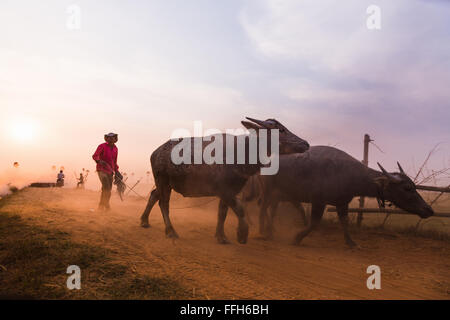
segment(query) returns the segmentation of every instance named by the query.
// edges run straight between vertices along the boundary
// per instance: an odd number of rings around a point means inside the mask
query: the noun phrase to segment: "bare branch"
[[[433,170],[431,175],[426,176],[420,181],[415,184],[419,184],[417,185],[423,184],[429,182],[430,180],[434,180],[435,185],[436,183],[436,178],[441,175],[450,172],[450,168],[446,168],[436,171]]]
[[[441,143],[441,142],[437,144],[430,150],[430,151],[424,161],[416,175],[414,179],[413,180],[416,184],[417,180],[422,173],[422,172],[432,155],[437,151],[438,147]]]
[[[431,206],[436,203],[436,201],[445,193],[443,192],[442,192],[438,195],[437,195],[435,199],[430,202],[430,206]],[[447,188],[450,188],[450,185],[448,185]]]

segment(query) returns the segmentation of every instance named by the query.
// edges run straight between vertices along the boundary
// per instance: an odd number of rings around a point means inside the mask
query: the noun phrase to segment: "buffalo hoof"
[[[216,235],[217,242],[220,244],[228,244],[230,243],[228,239],[227,239],[225,235]]]
[[[173,228],[174,227],[171,227],[166,229],[166,235],[168,238],[177,239],[179,238],[178,234],[176,232]]]
[[[237,236],[238,242],[242,244],[246,244],[247,243],[249,230],[248,225],[247,226],[238,228],[237,232]]]
[[[266,234],[262,236],[264,240],[269,241],[273,240],[274,239],[273,234]]]
[[[293,240],[292,245],[297,246],[299,246],[301,242],[303,239],[303,237],[298,237],[298,236]]]
[[[264,235],[265,231],[265,227],[260,224],[259,231],[259,233],[262,237]]]
[[[361,247],[352,240],[350,239],[351,240],[346,240],[346,243],[349,248],[354,249],[361,249]]]
[[[263,234],[264,235],[262,235],[265,240],[273,240],[274,236],[273,237],[273,233],[271,229],[267,229]]]
[[[150,224],[149,223],[145,221],[141,221],[141,227],[145,228],[149,228],[150,226]]]

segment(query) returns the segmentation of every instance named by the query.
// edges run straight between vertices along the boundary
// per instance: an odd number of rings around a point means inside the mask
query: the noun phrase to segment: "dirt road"
[[[450,248],[448,242],[381,231],[369,231],[353,232],[355,241],[362,247],[353,251],[345,246],[340,227],[327,225],[311,235],[298,247],[289,244],[300,225],[289,228],[278,228],[275,241],[265,241],[258,238],[256,226],[251,226],[249,240],[246,245],[237,244],[236,237],[237,220],[233,212],[229,211],[225,230],[231,245],[217,245],[214,236],[217,212],[217,200],[199,207],[185,208],[208,202],[209,198],[187,199],[174,193],[171,203],[171,218],[174,226],[180,236],[180,240],[167,239],[164,234],[164,226],[159,207],[155,206],[150,216],[151,229],[144,229],[139,226],[139,217],[145,205],[145,200],[129,197],[122,203],[115,195],[112,200],[112,210],[108,213],[95,211],[99,196],[98,192],[64,189],[40,189],[28,188],[1,210],[18,214],[31,223],[68,232],[75,241],[98,245],[113,249],[124,263],[131,266],[140,273],[169,277],[178,281],[192,290],[194,296],[201,299],[450,299]],[[378,265],[381,269],[381,290],[368,290],[366,286],[367,275],[366,270],[369,265]]]

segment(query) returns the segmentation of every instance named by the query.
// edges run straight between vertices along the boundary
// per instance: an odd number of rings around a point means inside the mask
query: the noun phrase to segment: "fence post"
[[[364,138],[364,150],[363,159],[362,163],[366,166],[368,166],[368,160],[369,144],[371,140],[369,135],[365,133]],[[357,226],[360,227],[361,227],[362,222],[363,218],[363,213],[361,212],[359,212],[357,216]],[[360,208],[364,208],[365,198],[361,196],[359,200],[359,206]]]

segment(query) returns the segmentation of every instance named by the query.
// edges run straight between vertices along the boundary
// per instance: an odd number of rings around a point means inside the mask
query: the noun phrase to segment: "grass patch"
[[[114,252],[105,248],[72,242],[68,233],[45,229],[25,223],[18,215],[13,215],[0,212],[0,299],[183,299],[190,298],[189,292],[176,282],[166,278],[151,277],[146,275],[142,276],[131,271],[128,266],[114,261]],[[66,272],[68,265],[78,265],[81,270],[81,290],[70,290],[65,286],[68,276]]]
[[[389,230],[393,229],[392,230],[401,234],[413,236],[418,237],[434,239],[435,240],[450,241],[450,234],[449,234],[445,232],[433,229],[424,229],[421,227],[417,228],[412,226],[407,226],[409,227],[400,227],[390,228],[386,227],[385,229]],[[378,228],[382,229],[381,227]]]
[[[417,229],[416,225],[419,220],[418,216],[410,215],[391,215],[386,222],[384,226],[381,226],[386,214],[365,214],[361,228],[358,228],[356,224],[356,214],[352,213],[349,216],[349,231],[353,234],[357,234],[360,232],[381,232],[387,235],[401,234],[403,235],[445,241],[450,241],[450,231],[449,226],[444,224],[441,220],[423,220]],[[286,227],[294,226],[295,228],[302,229],[305,227],[297,212],[289,205],[282,203],[279,209],[279,213],[276,218],[275,224],[275,228],[280,224]],[[336,213],[325,213],[320,223],[318,230],[332,230],[338,232],[342,232],[342,228],[340,222]],[[259,222],[258,215],[258,211],[254,211],[251,218],[254,225],[258,228]],[[309,212],[306,218],[310,219]],[[442,220],[450,218],[441,218]]]
[[[369,223],[365,220],[360,228],[357,227],[355,219],[349,223],[349,230],[351,233],[366,232],[381,232],[387,235],[392,235],[398,234],[417,237],[422,238],[427,238],[437,240],[446,241],[450,241],[450,233],[441,230],[433,229],[424,229],[422,224],[418,229],[415,224],[413,225],[404,225],[404,226],[396,224],[391,226],[388,222],[384,227],[381,223],[377,223],[373,221]],[[336,217],[328,217],[324,218],[321,222],[321,226],[332,229],[338,229],[343,230],[338,219],[336,215]]]

